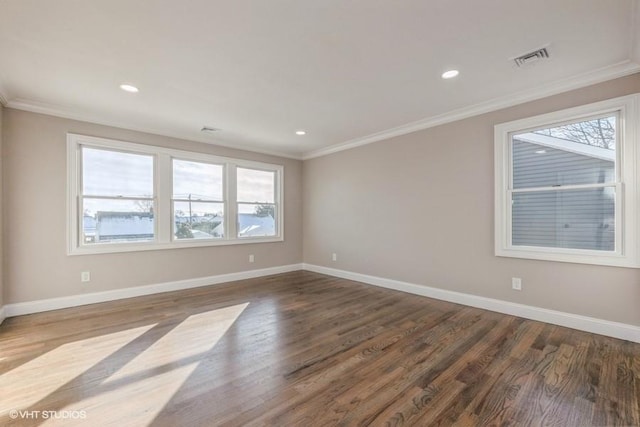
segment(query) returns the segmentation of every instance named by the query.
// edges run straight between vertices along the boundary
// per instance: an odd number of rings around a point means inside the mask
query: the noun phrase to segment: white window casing
[[[637,169],[640,164],[640,151],[637,146],[640,142],[639,109],[640,93],[496,125],[494,142],[495,176],[495,256],[626,267],[640,267],[640,231],[638,225],[640,214],[640,176]],[[561,188],[514,188],[513,179],[512,136],[525,134],[530,131],[558,126],[605,115],[616,115],[615,177],[606,183],[591,184],[562,185]],[[529,192],[576,192],[606,187],[615,192],[615,247],[610,250],[598,250],[513,244],[513,195]],[[585,145],[584,150],[591,150],[590,156],[603,156],[597,150]]]
[[[68,133],[67,139],[67,251],[69,255],[109,253],[199,247],[268,242],[280,242],[284,240],[284,210],[283,189],[284,167],[280,165],[217,156],[201,153]],[[153,198],[154,238],[147,241],[94,243],[88,244],[83,241],[82,182],[82,147],[154,156]],[[173,201],[173,159],[221,165],[223,169],[224,237],[199,239],[177,239],[174,234]],[[236,171],[237,167],[274,172],[275,235],[265,236],[237,237]]]

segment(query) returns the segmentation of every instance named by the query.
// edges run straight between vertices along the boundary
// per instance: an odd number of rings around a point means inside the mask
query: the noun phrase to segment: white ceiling
[[[640,70],[639,0],[315,0],[188,0],[0,0],[0,96],[12,107],[212,143],[303,158],[337,150],[627,74]],[[551,60],[518,69],[508,59],[548,44]],[[460,69],[460,77],[443,81],[439,74],[450,68]],[[117,87],[124,82],[139,86],[139,94],[127,94]],[[222,129],[212,136],[199,131],[204,125]],[[297,129],[307,130],[307,136],[295,136]]]

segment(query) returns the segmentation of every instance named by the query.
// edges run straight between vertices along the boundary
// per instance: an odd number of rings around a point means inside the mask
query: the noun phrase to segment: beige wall
[[[303,186],[304,262],[509,301],[632,324],[640,325],[640,270],[494,257],[494,187],[493,128],[495,124],[640,91],[640,74],[425,130],[304,162]],[[511,290],[511,277],[522,277],[524,289],[520,292]],[[331,262],[331,252],[338,253],[338,262]]]
[[[3,136],[3,119],[4,107],[0,103],[0,308],[2,308],[4,303],[4,299],[3,262],[3,217],[2,213],[3,211],[3,207],[2,188],[3,184],[2,173],[2,158]]]
[[[0,303],[13,303],[185,279],[302,262],[314,264],[632,324],[640,326],[640,270],[494,257],[493,252],[493,125],[499,123],[640,91],[640,74],[594,86],[304,162],[236,150],[21,111],[0,108],[0,140],[2,191],[4,269],[0,271]],[[285,165],[285,242],[96,255],[66,256],[66,136],[69,132],[275,163]],[[510,290],[510,277],[523,277],[523,292]],[[89,285],[80,284],[80,271],[90,270],[93,278]],[[249,253],[256,254],[256,263],[248,264]],[[331,252],[339,254],[338,262],[331,262]]]
[[[4,147],[5,259],[5,303],[13,303],[151,284],[298,263],[302,255],[301,192],[302,162],[204,144],[9,109],[4,109]],[[280,164],[284,165],[285,241],[276,243],[247,244],[205,248],[192,248],[111,254],[66,256],[66,132],[103,137]],[[87,285],[80,283],[80,271],[91,271],[91,282]],[[248,264],[248,254],[255,254],[255,263]]]

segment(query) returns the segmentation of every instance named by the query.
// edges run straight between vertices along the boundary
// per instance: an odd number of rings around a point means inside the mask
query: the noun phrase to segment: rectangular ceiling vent
[[[532,52],[530,52],[515,58],[514,59],[515,64],[519,67],[523,67],[538,61],[549,58],[549,54],[547,48],[545,47]]]
[[[218,130],[220,129],[211,127],[205,126],[201,129],[202,132],[209,133],[214,133],[220,131]]]

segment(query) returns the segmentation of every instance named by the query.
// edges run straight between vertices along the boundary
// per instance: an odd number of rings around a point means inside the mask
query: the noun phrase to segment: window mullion
[[[157,241],[161,243],[169,243],[173,232],[172,221],[171,196],[172,196],[172,173],[171,156],[167,154],[162,153],[157,155],[156,160],[157,162],[155,170],[155,196],[156,212],[155,216]]]
[[[237,185],[237,168],[235,164],[227,163],[225,167],[226,174],[225,185],[226,202],[225,205],[226,210],[225,215],[225,239],[237,239],[238,237],[237,229],[238,221]]]

